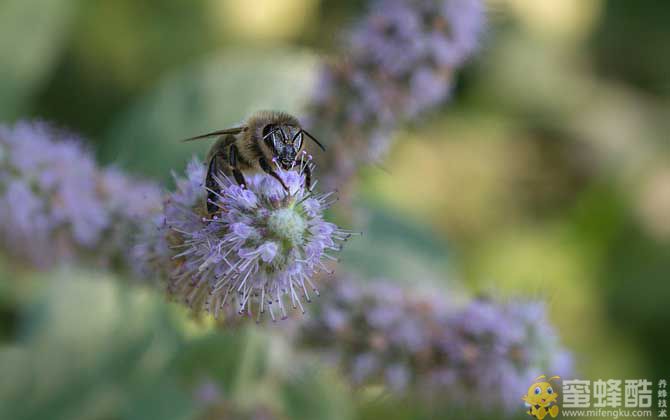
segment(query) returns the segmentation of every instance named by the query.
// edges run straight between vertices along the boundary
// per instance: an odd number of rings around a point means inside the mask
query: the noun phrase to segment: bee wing
[[[236,127],[220,130],[205,134],[189,138],[182,140],[184,142],[192,141],[197,140],[227,135],[235,135],[240,133],[246,130],[247,128],[245,125],[240,127]]]

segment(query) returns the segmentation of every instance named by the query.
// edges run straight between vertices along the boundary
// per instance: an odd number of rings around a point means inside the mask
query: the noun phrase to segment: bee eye
[[[303,140],[302,133],[298,133],[294,141],[293,146],[296,151],[300,150],[302,145]]]
[[[272,124],[269,124],[264,127],[263,128],[262,135],[264,140],[268,138],[272,131],[273,132],[275,130],[276,126]]]
[[[534,391],[535,394],[537,395],[541,394],[541,389],[540,387],[536,387]]]
[[[272,147],[276,151],[278,151],[282,145],[282,137],[276,125],[270,124],[264,127],[262,132],[263,140],[268,147]]]
[[[547,393],[550,394],[554,393],[553,392],[553,389],[550,387],[547,388]]]

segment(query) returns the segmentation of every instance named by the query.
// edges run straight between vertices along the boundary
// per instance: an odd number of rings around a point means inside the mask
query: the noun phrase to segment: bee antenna
[[[324,151],[326,150],[324,146],[313,136],[310,133],[303,129],[301,129],[301,133],[302,132],[309,138],[314,142]]]

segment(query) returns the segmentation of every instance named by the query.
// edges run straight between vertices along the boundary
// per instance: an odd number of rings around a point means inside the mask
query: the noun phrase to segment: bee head
[[[286,170],[290,169],[294,165],[296,157],[301,149],[303,140],[303,136],[301,128],[293,125],[284,125],[268,124],[263,129],[263,139],[266,144],[272,151],[274,156],[281,167]]]

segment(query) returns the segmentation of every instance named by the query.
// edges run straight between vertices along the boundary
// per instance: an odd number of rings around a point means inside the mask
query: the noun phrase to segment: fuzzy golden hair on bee
[[[217,210],[212,201],[215,197],[216,177],[220,174],[233,177],[238,184],[245,185],[244,172],[262,171],[275,178],[286,189],[283,182],[272,166],[276,165],[286,171],[293,168],[299,155],[304,152],[305,143],[304,138],[308,138],[323,150],[324,146],[313,136],[302,127],[298,119],[290,114],[279,111],[258,111],[250,116],[240,125],[189,138],[184,141],[218,138],[209,151],[205,163],[207,167],[205,183],[208,193],[207,203],[208,211],[213,212]],[[311,170],[307,164],[301,167],[304,174],[306,187],[311,188]]]

